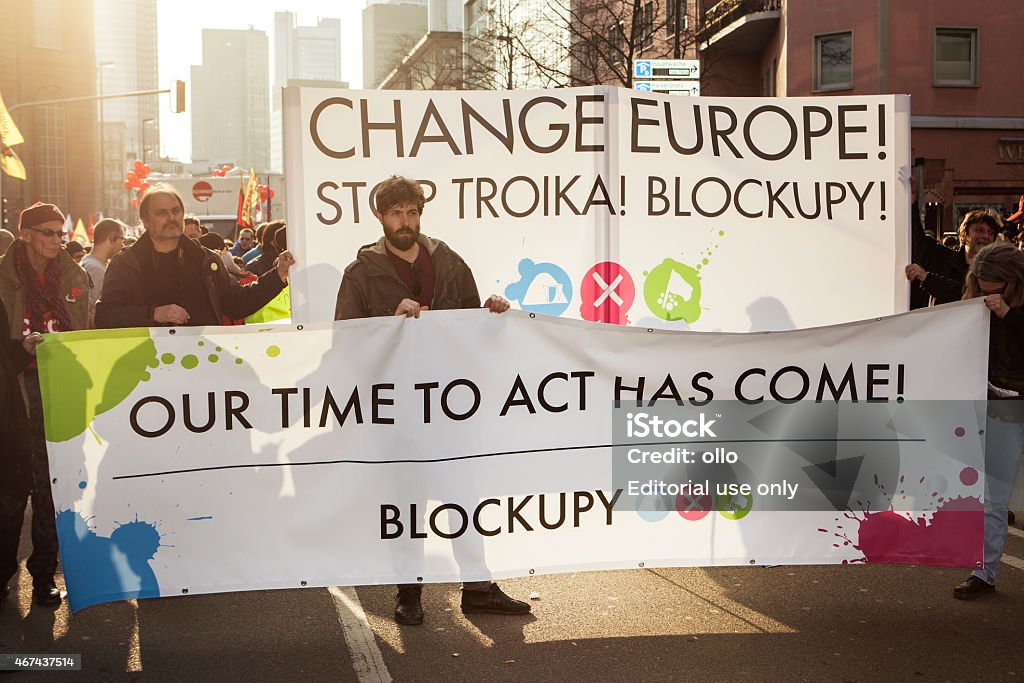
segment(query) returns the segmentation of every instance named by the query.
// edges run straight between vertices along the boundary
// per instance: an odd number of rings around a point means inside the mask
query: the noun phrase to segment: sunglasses
[[[422,291],[422,284],[420,279],[421,271],[416,262],[413,262],[411,266],[412,287],[411,291],[413,295],[418,297]]]
[[[41,228],[30,227],[28,229],[41,234],[45,237],[50,238],[56,236],[60,236],[62,239],[66,233],[62,230],[55,230],[47,228]]]

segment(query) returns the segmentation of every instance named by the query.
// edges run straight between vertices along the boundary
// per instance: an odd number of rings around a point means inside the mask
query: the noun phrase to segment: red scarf
[[[70,319],[61,296],[60,275],[61,270],[56,258],[47,263],[43,276],[43,283],[40,282],[35,271],[29,262],[25,244],[19,240],[14,243],[16,272],[25,292],[25,316],[28,320],[30,331],[46,332],[45,315],[49,312],[57,322],[61,331],[72,330]]]

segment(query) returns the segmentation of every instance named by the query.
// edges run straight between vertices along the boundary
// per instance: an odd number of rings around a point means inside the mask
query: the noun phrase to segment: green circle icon
[[[658,318],[669,321],[677,321],[682,320],[688,323],[693,323],[700,317],[701,281],[698,271],[690,266],[671,259],[665,259],[662,263],[652,269],[647,276],[644,283],[644,297],[649,310]]]
[[[753,504],[753,494],[737,494],[730,496],[716,496],[715,506],[719,513],[727,519],[735,521],[739,520],[746,516],[751,511]]]

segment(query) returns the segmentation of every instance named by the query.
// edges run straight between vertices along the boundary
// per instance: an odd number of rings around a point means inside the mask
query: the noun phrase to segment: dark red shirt
[[[412,293],[412,297],[422,306],[431,307],[435,285],[435,274],[432,261],[426,249],[421,245],[416,260],[411,263],[396,255],[390,249],[386,250],[389,258],[399,277]]]

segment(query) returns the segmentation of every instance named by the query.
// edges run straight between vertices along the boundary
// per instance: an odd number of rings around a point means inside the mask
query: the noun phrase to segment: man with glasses
[[[244,228],[239,233],[238,239],[230,249],[229,252],[232,257],[241,257],[254,247],[254,231],[248,228]]]
[[[124,226],[120,221],[110,218],[104,218],[95,225],[93,236],[94,242],[92,251],[81,262],[82,267],[89,273],[93,285],[89,295],[90,313],[90,321],[94,315],[96,302],[102,289],[105,274],[109,260],[122,249],[124,241]]]
[[[33,354],[44,333],[88,329],[90,277],[63,247],[65,218],[61,210],[51,204],[38,203],[22,211],[19,222],[19,238],[0,262],[0,294],[9,324],[7,343]],[[33,597],[37,605],[54,606],[61,603],[61,594],[55,583],[58,553],[54,508],[50,486],[38,373],[34,359],[20,376],[27,399],[32,497],[32,553],[26,565],[33,581]],[[4,575],[0,577],[0,592],[10,578],[9,552],[16,551],[27,495],[0,495],[0,546],[4,555],[0,560]]]
[[[420,221],[425,202],[424,194],[419,184],[404,177],[392,176],[379,185],[375,194],[375,214],[382,226],[384,235],[374,244],[361,247],[355,261],[346,268],[337,298],[335,320],[394,315],[419,318],[421,311],[477,308],[481,306],[477,287],[471,270],[461,257],[443,242],[420,234]],[[492,581],[464,582],[461,605],[463,613],[524,614],[530,612],[530,604],[510,598]],[[422,623],[421,586],[417,584],[399,585],[394,618],[398,624],[413,625]],[[509,310],[508,300],[492,294],[483,305],[494,314]]]

